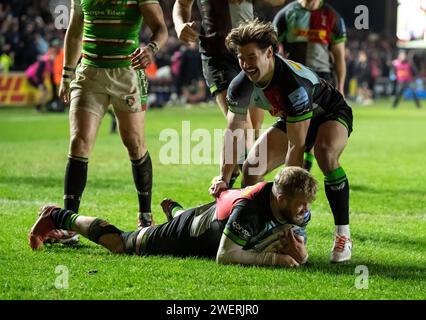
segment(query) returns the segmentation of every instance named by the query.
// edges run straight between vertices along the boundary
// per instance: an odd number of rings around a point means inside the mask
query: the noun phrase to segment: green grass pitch
[[[77,247],[47,246],[42,251],[32,252],[27,243],[27,234],[36,217],[40,205],[53,202],[62,205],[63,179],[68,143],[68,114],[38,114],[32,109],[0,109],[0,299],[280,299],[426,299],[426,109],[416,110],[412,102],[402,103],[399,109],[391,110],[389,101],[382,100],[369,107],[354,106],[354,131],[340,161],[349,178],[351,190],[351,230],[354,243],[353,259],[349,264],[331,265],[328,260],[334,229],[332,217],[324,194],[322,174],[316,165],[312,172],[320,183],[319,195],[313,206],[313,217],[307,230],[310,261],[308,265],[293,270],[261,267],[219,266],[212,260],[192,258],[117,256],[83,238]],[[171,107],[159,110],[150,110],[147,115],[146,136],[154,167],[153,207],[156,223],[166,221],[159,207],[160,200],[167,196],[175,198],[187,207],[209,201],[208,189],[211,178],[218,173],[218,164],[164,165],[159,162],[159,153],[165,142],[159,140],[160,132],[166,128],[174,128],[180,135],[183,121],[190,121],[191,131],[198,128],[223,129],[225,120],[216,107],[207,106],[202,108]],[[135,229],[136,223],[137,201],[131,174],[130,162],[118,136],[109,134],[110,118],[106,117],[98,135],[97,143],[90,159],[88,182],[79,213],[103,217],[125,230]],[[266,114],[265,128],[275,120]],[[68,275],[68,283],[61,281],[65,269]]]

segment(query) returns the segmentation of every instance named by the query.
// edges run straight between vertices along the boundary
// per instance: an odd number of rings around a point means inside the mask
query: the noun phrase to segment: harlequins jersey
[[[302,121],[313,118],[325,113],[332,113],[339,108],[339,99],[335,99],[335,96],[339,96],[338,91],[325,81],[319,78],[313,71],[301,64],[290,60],[281,58],[279,55],[275,55],[275,67],[273,77],[270,83],[264,88],[259,87],[250,81],[243,71],[232,81],[228,89],[227,99],[230,112],[246,114],[249,106],[254,105],[258,107],[269,111],[271,115],[286,119],[287,124]]]
[[[323,4],[316,10],[310,11],[302,7],[298,1],[294,1],[280,10],[275,17],[273,23],[277,31],[279,40],[283,45],[284,51],[288,53],[288,58],[302,63],[311,68],[317,72],[331,72],[331,67],[329,49],[331,45],[346,41],[346,30],[344,22],[342,18],[332,7],[327,4]]]

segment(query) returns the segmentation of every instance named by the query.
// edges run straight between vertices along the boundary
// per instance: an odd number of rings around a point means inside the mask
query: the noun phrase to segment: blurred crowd
[[[423,80],[421,79],[426,79],[426,53],[424,49],[407,51],[396,47],[396,39],[386,38],[379,34],[375,33],[364,33],[357,30],[348,30],[348,41],[346,45],[346,51],[347,73],[345,91],[347,97],[361,104],[368,105],[372,103],[374,98],[394,95],[397,85],[396,69],[394,67],[394,63],[398,56],[402,52],[407,52],[406,57],[413,69],[413,77],[417,79],[416,83],[419,90],[424,89]]]
[[[50,76],[55,91],[60,79],[63,54],[62,46],[65,30],[55,28],[54,21],[49,5],[49,0],[0,0],[0,72],[19,71],[26,71],[31,67],[40,73],[41,67],[35,64],[48,60],[49,67],[46,72],[52,70]],[[166,46],[161,49],[156,56],[155,63],[146,70],[150,83],[150,106],[161,106],[169,102],[176,103],[197,103],[207,101],[211,98],[202,76],[200,57],[197,46],[189,47],[182,45],[177,38],[173,27],[172,16],[173,1],[160,1],[164,10],[165,20],[169,28],[169,38]],[[391,62],[398,56],[398,50],[395,45],[395,39],[387,39],[378,34],[353,30],[348,30],[348,40],[346,48],[347,73],[345,91],[346,96],[362,104],[369,105],[376,97],[393,95],[395,91],[395,72]],[[409,50],[408,59],[412,64],[416,73],[416,79],[426,78],[426,63],[425,50],[417,51]],[[272,20],[278,8],[256,5],[256,13],[261,19]],[[150,38],[147,29],[141,33],[141,43],[145,42]],[[196,22],[199,15],[194,5],[193,16]],[[422,80],[417,80],[418,88],[422,87]]]
[[[64,30],[59,30],[54,27],[53,18],[49,8],[49,0],[40,0],[36,1],[30,0],[0,0],[0,43],[1,67],[3,71],[24,71],[42,55],[46,54],[51,46],[52,42],[56,41],[56,46],[62,46],[61,40],[64,38]]]

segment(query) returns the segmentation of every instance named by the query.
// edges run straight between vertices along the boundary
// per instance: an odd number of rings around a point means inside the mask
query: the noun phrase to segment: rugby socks
[[[346,237],[350,238],[350,231],[349,224],[345,225],[336,225],[336,234],[348,236]]]
[[[304,161],[303,168],[308,171],[311,171],[315,158],[313,154],[309,152],[304,152]]]
[[[179,204],[175,202],[173,208],[172,206],[171,213],[173,218],[179,215],[183,212],[184,212],[184,211],[183,207]]]
[[[132,170],[134,182],[138,193],[139,206],[140,218],[141,214],[145,214],[145,216],[141,218],[145,219],[146,213],[151,213],[151,207],[152,185],[152,164],[150,156],[148,150],[145,155],[141,159],[137,160],[131,160],[132,164]]]
[[[86,185],[87,180],[88,162],[88,158],[81,157],[69,155],[65,174],[64,187],[64,209],[71,210],[76,213],[78,212],[81,198],[83,192]]]
[[[55,208],[52,212],[52,219],[54,220],[55,226],[58,229],[67,230],[71,230],[74,225],[75,221],[79,215],[70,210],[67,210],[59,208]]]
[[[349,224],[349,183],[343,168],[339,167],[326,175],[324,180],[325,186],[325,192],[332,212],[334,217],[334,221],[336,226],[344,226]]]

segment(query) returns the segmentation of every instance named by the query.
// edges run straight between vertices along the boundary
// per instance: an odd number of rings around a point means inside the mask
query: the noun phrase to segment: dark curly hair
[[[266,49],[271,45],[275,54],[278,50],[278,46],[277,33],[274,28],[271,22],[262,22],[256,18],[255,20],[242,24],[236,28],[232,29],[226,38],[225,43],[227,48],[236,54],[237,46],[242,46],[253,42],[257,44],[260,49]]]

